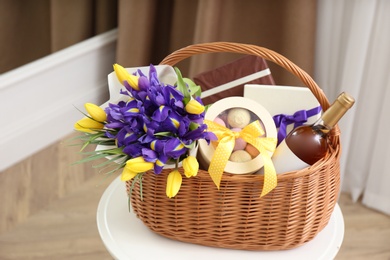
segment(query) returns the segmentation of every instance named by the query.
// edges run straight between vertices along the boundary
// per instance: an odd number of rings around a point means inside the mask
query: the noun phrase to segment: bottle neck
[[[330,132],[333,127],[334,126],[329,125],[324,121],[322,117],[320,118],[312,124],[312,127],[315,131],[320,132],[321,132],[322,135],[326,135]]]
[[[353,104],[354,103],[354,99],[347,94],[343,93],[339,95],[339,96],[331,106],[322,114],[321,118],[316,121],[313,125],[315,128],[320,130],[324,133],[327,134],[338,122],[344,115],[347,111]]]

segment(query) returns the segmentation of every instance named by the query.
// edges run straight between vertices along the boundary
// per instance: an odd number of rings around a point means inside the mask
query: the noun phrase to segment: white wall
[[[72,132],[74,122],[83,116],[75,107],[82,109],[85,102],[100,104],[108,100],[107,76],[112,70],[112,65],[115,61],[117,30],[113,30],[82,42],[9,72],[0,75],[0,172]]]

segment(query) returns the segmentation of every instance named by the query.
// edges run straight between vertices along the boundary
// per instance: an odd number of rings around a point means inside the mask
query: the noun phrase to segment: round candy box
[[[260,104],[250,99],[242,97],[229,97],[220,100],[211,105],[205,115],[205,119],[213,122],[225,127],[231,131],[238,131],[257,120],[259,121],[265,134],[257,138],[266,138],[268,137],[277,138],[277,131],[272,117],[268,111]],[[231,160],[228,160],[224,171],[228,173],[237,174],[245,174],[257,172],[261,168],[264,166],[262,155],[253,151],[249,152],[247,148],[248,144],[243,144],[242,140],[238,140],[234,150],[234,154]],[[203,164],[202,166],[207,170],[218,143],[214,142],[209,146],[205,140],[199,140],[199,156]],[[255,157],[249,160],[247,155]],[[269,151],[269,156],[272,156],[273,152]],[[253,150],[254,147],[248,147]],[[241,151],[237,153],[236,151]]]

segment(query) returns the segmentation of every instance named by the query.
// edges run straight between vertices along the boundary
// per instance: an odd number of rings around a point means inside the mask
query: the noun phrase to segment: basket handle
[[[330,104],[326,96],[322,90],[312,78],[311,76],[298,66],[282,55],[276,52],[266,48],[254,45],[229,42],[212,42],[208,43],[203,43],[191,45],[180,49],[170,54],[159,63],[172,66],[185,59],[198,54],[226,52],[259,56],[280,66],[294,75],[309,88],[320,104],[324,112],[329,108]],[[331,143],[337,143],[340,132],[338,125],[336,125],[329,134],[331,138]]]
[[[330,104],[326,96],[313,79],[303,70],[295,64],[285,57],[278,53],[269,49],[249,44],[225,42],[213,42],[209,43],[205,43],[190,45],[180,49],[172,53],[162,60],[159,64],[163,64],[172,66],[185,59],[197,54],[225,52],[244,54],[259,56],[269,61],[273,62],[287,70],[298,78],[308,87],[319,102],[324,112],[330,105]]]

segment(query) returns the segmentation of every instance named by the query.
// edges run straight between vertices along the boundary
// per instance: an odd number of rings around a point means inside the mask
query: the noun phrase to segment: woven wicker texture
[[[180,192],[172,199],[167,198],[165,192],[167,175],[172,170],[166,169],[159,175],[149,172],[143,175],[142,186],[142,198],[139,182],[135,183],[131,196],[131,202],[132,208],[138,217],[153,231],[163,236],[180,241],[216,247],[251,250],[283,250],[297,247],[311,240],[327,225],[337,200],[340,183],[339,168],[340,148],[338,127],[331,138],[331,144],[328,155],[312,166],[299,171],[290,172],[278,175],[278,185],[272,192],[261,198],[259,197],[264,179],[262,175],[236,175],[224,173],[219,191],[215,186],[206,170],[200,170],[197,176],[188,179],[184,177]],[[178,62],[193,55],[204,53],[219,52],[228,52],[257,55],[277,64],[294,74],[311,90],[325,110],[329,107],[329,103],[322,91],[308,74],[286,58],[275,52],[258,46],[236,43],[219,42],[193,45],[176,51],[163,60],[162,64],[174,65]],[[128,192],[133,182],[127,181]]]

